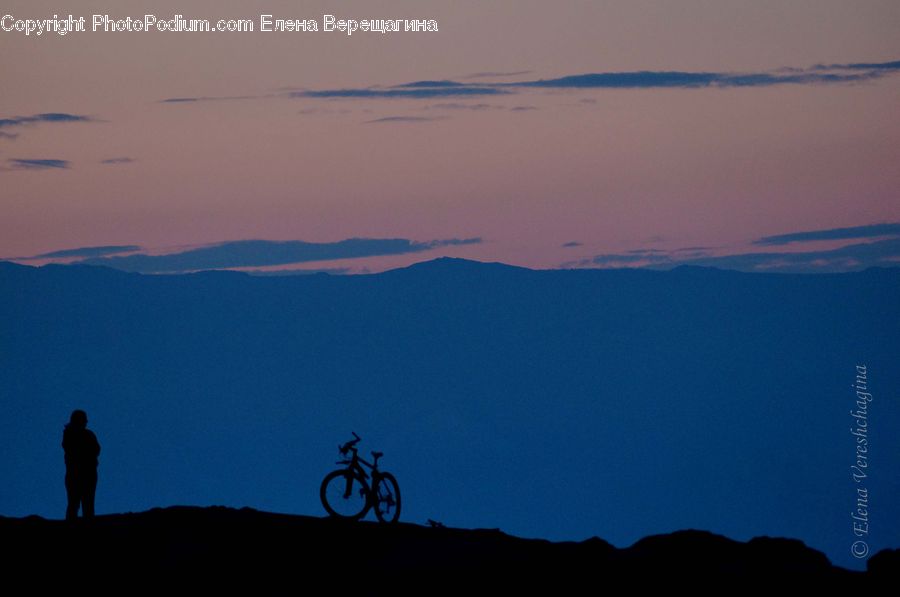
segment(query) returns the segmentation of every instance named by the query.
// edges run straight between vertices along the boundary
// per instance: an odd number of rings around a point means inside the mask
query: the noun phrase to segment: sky
[[[242,0],[81,2],[76,9],[41,0],[12,0],[0,8],[9,21],[47,18],[104,14],[116,19],[144,16],[253,20],[256,32],[93,32],[32,35],[0,29],[0,257],[33,264],[83,261],[151,273],[217,268],[355,273],[383,270],[445,255],[534,267],[667,267],[690,263],[756,271],[839,271],[900,264],[900,118],[900,5],[895,1],[561,1],[506,0],[441,2],[363,1],[254,2]],[[343,19],[434,19],[438,32],[259,32],[259,15],[322,21],[327,13]]]

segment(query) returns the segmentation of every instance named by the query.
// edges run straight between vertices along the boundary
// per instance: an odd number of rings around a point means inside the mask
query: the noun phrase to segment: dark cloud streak
[[[428,99],[446,97],[465,97],[506,95],[511,91],[490,86],[441,85],[430,87],[419,87],[412,83],[402,88],[369,88],[295,91],[288,94],[289,98],[342,99]]]
[[[832,273],[862,270],[871,267],[900,267],[900,237],[868,243],[857,243],[830,250],[790,252],[755,252],[724,255],[711,255],[701,248],[695,251],[679,250],[668,252],[645,249],[640,249],[624,253],[599,255],[578,261],[564,263],[562,267],[644,268],[665,269],[683,265],[714,267],[749,272],[810,273]]]
[[[708,266],[745,271],[764,271],[790,273],[832,273],[861,270],[871,267],[881,267],[900,266],[900,237],[869,243],[858,243],[830,250],[789,253],[785,252],[767,253],[751,253],[706,257],[678,261],[678,264]]]
[[[742,73],[728,72],[654,71],[606,72],[570,75],[556,78],[513,82],[464,83],[450,80],[422,80],[389,87],[375,87],[323,90],[302,90],[290,92],[287,97],[299,98],[392,99],[430,99],[444,97],[486,96],[507,94],[527,89],[674,89],[769,87],[779,85],[845,84],[877,79],[900,71],[900,61],[881,63],[860,63],[821,65],[805,68],[786,67],[770,71]]]
[[[453,88],[466,87],[466,84],[461,83],[450,80],[424,80],[422,81],[417,81],[394,86],[394,88],[404,89],[405,88],[425,89],[440,88]]]
[[[900,222],[893,223],[881,223],[862,226],[797,232],[780,235],[768,236],[755,240],[752,244],[765,246],[790,244],[796,242],[803,242],[877,237],[884,236],[900,236]]]
[[[900,70],[900,61],[891,61],[893,62],[877,63],[853,63],[845,64],[817,65],[812,69],[821,70]]]
[[[91,122],[95,120],[90,117],[65,113],[42,113],[29,116],[19,116],[11,118],[0,119],[0,128],[4,128],[20,126],[39,123],[59,123],[82,122]]]
[[[209,96],[187,97],[175,97],[159,100],[159,103],[166,103],[170,104],[185,103],[207,102],[216,101],[225,101],[244,100],[257,99],[263,96],[250,95],[245,96]]]
[[[11,169],[18,170],[40,170],[67,169],[71,166],[69,160],[55,159],[28,159],[12,158],[7,160]]]
[[[214,269],[274,266],[287,264],[415,253],[443,247],[477,244],[483,241],[479,238],[434,240],[426,242],[418,242],[405,239],[375,239],[356,238],[329,243],[313,243],[301,241],[278,241],[256,240],[232,241],[165,255],[138,254],[123,256],[88,258],[77,263],[106,266],[122,270],[147,273],[180,272]]]
[[[142,247],[135,245],[111,245],[107,246],[102,246],[84,247],[60,250],[41,254],[25,259],[32,260],[59,258],[92,257],[97,257],[115,254],[138,251]]]
[[[880,78],[894,69],[871,68],[862,72],[830,72],[806,71],[782,73],[776,72],[750,73],[689,72],[673,71],[649,71],[598,73],[575,75],[557,78],[504,84],[505,86],[560,89],[596,89],[707,88],[764,87],[789,84],[828,84],[857,82]]]

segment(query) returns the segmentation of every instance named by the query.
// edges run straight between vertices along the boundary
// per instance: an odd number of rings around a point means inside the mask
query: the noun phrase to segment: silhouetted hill
[[[97,512],[140,510],[171,503],[222,504],[301,514],[319,514],[318,483],[334,466],[335,446],[355,430],[363,437],[362,451],[383,450],[383,467],[397,475],[405,495],[403,521],[435,518],[456,527],[498,526],[514,534],[560,540],[602,536],[617,545],[683,528],[701,528],[741,540],[763,535],[797,537],[843,566],[863,566],[849,554],[857,486],[848,473],[855,456],[853,424],[855,366],[866,364],[872,386],[870,475],[866,480],[873,516],[869,544],[873,553],[896,544],[900,531],[896,455],[900,453],[900,366],[900,268],[822,275],[751,274],[692,267],[667,271],[535,270],[443,258],[376,275],[257,277],[227,271],[171,276],[142,275],[89,266],[33,268],[0,263],[0,447],[0,514],[61,517],[65,506],[61,434],[72,408],[85,408],[102,444]]]
[[[262,590],[296,590],[333,578],[339,592],[361,585],[375,594],[387,593],[397,584],[373,589],[372,581],[387,580],[425,591],[424,577],[437,588],[477,580],[520,586],[548,583],[560,588],[594,587],[624,580],[633,587],[662,581],[710,589],[724,575],[744,581],[847,580],[862,574],[831,566],[826,556],[793,539],[757,538],[745,543],[703,531],[684,531],[644,538],[628,548],[617,549],[601,539],[562,543],[517,538],[498,531],[424,527],[410,524],[344,523],[328,519],[267,513],[248,509],[173,507],[140,513],[102,516],[89,525],[44,520],[33,516],[25,519],[0,518],[0,532],[5,564],[4,581],[45,578],[48,571],[58,578],[72,574],[90,587],[123,586],[168,585],[170,589],[195,584],[209,588],[251,584]],[[885,552],[877,557],[898,563],[896,553]],[[891,575],[886,561],[882,575]]]
[[[527,268],[496,262],[482,262],[459,258],[441,257],[434,260],[419,262],[406,267],[387,271],[379,275],[388,276],[401,276],[413,274],[426,274],[430,276],[442,276],[453,275],[457,276],[472,275],[497,275],[521,273],[526,273],[532,271]]]

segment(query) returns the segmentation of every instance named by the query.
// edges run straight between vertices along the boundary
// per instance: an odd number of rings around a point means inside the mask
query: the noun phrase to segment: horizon
[[[863,271],[873,268],[900,267],[900,257],[892,254],[900,248],[900,223],[884,222],[860,227],[800,232],[756,239],[752,246],[775,246],[773,251],[716,255],[694,250],[666,254],[662,251],[637,250],[618,255],[600,255],[588,260],[571,261],[545,267],[508,262],[475,256],[465,257],[443,254],[446,247],[481,244],[482,238],[441,240],[422,243],[401,239],[378,239],[354,238],[332,243],[311,243],[299,241],[242,240],[191,247],[168,253],[146,253],[138,246],[89,247],[59,250],[28,257],[0,258],[4,261],[24,265],[96,265],[129,272],[156,274],[175,274],[205,271],[238,271],[260,276],[316,274],[355,275],[378,273],[445,258],[487,263],[499,263],[536,270],[573,269],[633,269],[666,270],[684,266],[693,266],[756,273],[818,274]],[[814,246],[835,248],[808,251],[784,246],[805,242]],[[349,252],[359,254],[339,257],[350,245],[356,245]],[[423,253],[431,256],[415,257]]]
[[[49,267],[85,267],[146,276],[178,276],[211,273],[232,273],[261,278],[327,275],[332,276],[370,276],[427,266],[436,266],[443,263],[464,264],[472,264],[476,266],[502,266],[510,269],[533,272],[641,272],[666,273],[689,270],[704,270],[742,274],[819,276],[824,275],[844,275],[864,273],[874,270],[900,270],[900,266],[887,264],[869,265],[865,267],[832,271],[810,271],[803,269],[796,271],[746,270],[716,265],[688,263],[675,263],[662,266],[636,266],[624,265],[613,267],[531,267],[496,261],[485,261],[471,258],[444,256],[438,256],[419,260],[377,271],[371,271],[366,268],[355,270],[351,268],[296,269],[286,268],[261,269],[247,268],[214,268],[190,270],[150,272],[123,269],[110,264],[83,262],[71,262],[50,260],[44,263],[32,264],[28,260],[0,259],[0,264],[7,264],[33,269],[43,269]]]

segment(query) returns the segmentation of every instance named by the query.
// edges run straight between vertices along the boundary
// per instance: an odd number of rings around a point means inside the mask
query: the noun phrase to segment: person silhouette
[[[97,480],[97,469],[100,446],[94,433],[87,429],[87,414],[82,410],[74,410],[71,414],[69,423],[65,426],[62,444],[65,455],[66,472],[65,481],[68,503],[66,513],[66,520],[77,519],[80,506],[84,518],[89,519],[94,517],[94,505]]]

